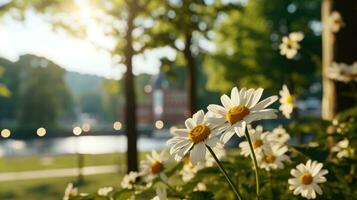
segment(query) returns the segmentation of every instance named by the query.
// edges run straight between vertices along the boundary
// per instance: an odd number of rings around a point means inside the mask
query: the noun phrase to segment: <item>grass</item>
[[[62,199],[63,194],[66,187],[69,182],[75,182],[77,177],[70,177],[68,178],[42,179],[38,180],[17,181],[11,182],[6,182],[0,183],[0,199],[3,200],[57,200]],[[84,180],[84,184],[79,187],[79,191],[86,192],[92,192],[97,190],[98,188],[108,186],[119,187],[122,175],[118,174],[106,174],[104,175],[100,175],[86,176]]]
[[[55,169],[64,168],[70,168],[77,167],[78,163],[78,155],[59,155],[57,156],[38,156],[16,157],[10,157],[0,158],[0,172],[15,172],[33,170]],[[84,155],[84,166],[104,165],[125,164],[126,160],[125,155],[117,153],[118,154],[104,154],[90,155],[88,154]]]
[[[65,178],[53,178],[30,180],[0,182],[0,200],[57,200],[61,199],[66,185],[70,182],[76,182],[77,177],[67,177]],[[9,172],[14,172],[51,169],[72,168],[77,167],[78,159],[78,155],[59,155],[57,156],[37,156],[15,157],[6,157],[0,158],[0,173]],[[84,184],[79,187],[80,192],[92,192],[101,187],[108,186],[119,187],[123,174],[107,174],[87,176],[84,177]],[[126,155],[122,153],[116,153],[114,154],[104,154],[90,155],[88,154],[84,155],[84,166],[116,165],[125,165],[126,161]],[[139,154],[140,159],[144,158],[145,151]]]

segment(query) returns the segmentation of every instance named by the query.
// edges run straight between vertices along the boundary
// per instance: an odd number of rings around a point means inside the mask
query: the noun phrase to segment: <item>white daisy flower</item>
[[[346,139],[339,141],[336,145],[331,148],[331,152],[336,153],[337,153],[336,155],[339,159],[351,157],[354,153],[354,149],[349,146],[349,141],[346,137]]]
[[[195,188],[194,187],[193,191],[207,191],[207,187],[206,186],[203,182],[199,182]]]
[[[196,113],[190,118],[185,121],[186,129],[176,129],[171,132],[175,136],[169,140],[166,144],[171,145],[170,154],[174,156],[177,161],[181,160],[184,156],[190,152],[190,161],[194,164],[205,160],[206,150],[206,145],[213,148],[217,145],[218,140],[216,136],[219,132],[207,121],[207,117],[202,110],[201,110]]]
[[[111,192],[113,191],[113,187],[105,187],[98,189],[97,194],[100,196],[106,196]]]
[[[156,189],[156,195],[153,199],[152,197],[152,200],[165,200],[169,199],[167,197],[167,191],[166,187],[162,186],[158,187]]]
[[[182,177],[183,181],[186,182],[190,181],[196,175],[198,171],[204,168],[204,164],[203,163],[199,163],[195,165],[192,164],[189,160],[189,158],[186,159],[188,160],[183,163],[185,163],[182,169],[179,173]]]
[[[282,125],[279,125],[277,128],[273,129],[271,133],[268,136],[268,140],[277,142],[278,143],[283,144],[288,143],[286,142],[290,139],[290,135],[287,132],[283,127]]]
[[[224,145],[222,143],[218,143],[216,147],[212,148],[212,149],[214,152],[216,156],[219,160],[225,157],[226,157],[226,150],[224,149]],[[211,167],[215,164],[215,160],[211,154],[209,153],[211,152],[207,152],[206,155],[206,161],[205,166],[207,167]]]
[[[286,118],[290,119],[291,117],[291,113],[293,112],[294,104],[295,101],[293,96],[290,93],[286,85],[284,84],[282,88],[279,93],[281,97],[279,100],[279,101],[281,104],[279,108],[280,112],[281,110],[283,114]]]
[[[66,187],[63,198],[61,199],[65,200],[69,200],[71,198],[69,197],[74,197],[78,195],[78,189],[75,187],[74,186],[72,183],[69,183]]]
[[[282,146],[279,144],[275,144],[270,147],[272,148],[266,148],[268,149],[264,150],[263,154],[257,154],[258,159],[258,163],[259,167],[264,169],[267,171],[273,170],[285,168],[284,167],[283,161],[289,160],[289,157],[286,155],[285,154],[288,150],[287,146],[286,145]]]
[[[276,110],[274,109],[268,109],[266,108],[277,100],[277,96],[272,96],[265,99],[259,102],[263,92],[263,88],[255,89],[249,89],[243,88],[239,91],[237,87],[234,87],[231,92],[231,98],[224,94],[221,99],[223,106],[212,104],[208,106],[208,110],[213,113],[208,119],[211,124],[217,127],[219,127],[219,131],[225,131],[221,136],[221,141],[225,144],[235,133],[239,136],[244,135],[245,125],[250,123],[254,121],[265,119],[272,119],[277,117]]]
[[[248,132],[251,139],[252,144],[254,151],[255,155],[256,153],[258,158],[258,154],[261,154],[263,150],[266,150],[270,148],[270,141],[268,141],[267,137],[269,133],[270,132],[263,132],[262,126],[257,126],[256,129],[250,128],[248,128]],[[241,150],[240,154],[246,157],[247,157],[251,154],[250,149],[248,141],[242,141],[239,145],[239,146]]]
[[[165,155],[165,151],[162,151],[159,155],[156,151],[152,151],[151,154],[152,155],[148,154],[146,156],[147,159],[146,160],[142,160],[140,165],[141,171],[141,175],[146,175],[146,179],[147,181],[151,181],[158,176],[160,177],[162,181],[167,182],[168,180],[168,178],[164,172],[165,164],[167,160]]]
[[[346,63],[334,63],[336,62],[332,63],[331,67],[327,68],[326,74],[329,78],[334,80],[343,82],[347,83],[351,81],[357,81],[357,62],[355,62],[351,65],[347,65]]]
[[[330,30],[334,33],[340,32],[338,31],[345,25],[343,21],[342,17],[339,12],[335,11],[333,11],[330,15],[329,20],[329,24]]]
[[[325,177],[324,177],[328,172],[328,170],[324,169],[322,169],[323,165],[322,163],[317,163],[319,162],[315,161],[308,160],[306,164],[302,164],[297,165],[296,169],[292,169],[290,173],[294,178],[289,179],[288,182],[290,184],[289,188],[290,190],[294,190],[292,194],[297,195],[301,194],[301,196],[306,198],[309,199],[315,199],[316,197],[316,193],[322,195],[323,192],[318,184],[323,183],[327,181]]]
[[[136,184],[137,179],[139,176],[140,175],[136,172],[132,171],[130,173],[125,175],[121,183],[121,187],[124,189],[130,189],[134,188],[135,182]]]
[[[298,52],[299,48],[300,50],[300,46],[299,42],[304,38],[304,34],[301,32],[293,32],[288,35],[290,36],[285,36],[282,38],[282,42],[279,46],[281,55],[285,55],[288,59],[291,59],[295,57]]]

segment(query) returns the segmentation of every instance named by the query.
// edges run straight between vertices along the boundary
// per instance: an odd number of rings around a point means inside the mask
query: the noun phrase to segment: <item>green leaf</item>
[[[114,200],[126,200],[131,198],[134,194],[134,190],[125,189],[120,191],[119,191],[114,194],[113,197]]]
[[[198,191],[190,193],[189,198],[191,200],[214,200],[214,196],[213,193],[204,191]]]

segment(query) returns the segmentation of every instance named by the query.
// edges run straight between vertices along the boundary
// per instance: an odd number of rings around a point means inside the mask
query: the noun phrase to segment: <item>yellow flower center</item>
[[[259,139],[255,140],[253,143],[253,147],[254,149],[258,148],[263,145],[263,141]]]
[[[285,100],[287,104],[292,104],[293,103],[293,99],[292,95],[288,95],[288,97],[287,95]]]
[[[312,183],[313,179],[313,178],[310,173],[307,172],[303,174],[300,178],[301,183],[305,184],[303,185],[308,185]]]
[[[239,106],[232,107],[226,114],[226,120],[231,124],[233,124],[239,121],[240,121],[246,116],[250,114],[250,110],[246,107],[243,105],[237,105]]]
[[[297,43],[295,40],[288,39],[290,40],[287,42],[287,48],[289,49],[293,49],[294,47]]]
[[[273,163],[276,159],[277,158],[273,155],[265,155],[263,158],[264,162],[269,163]]]
[[[161,173],[159,172],[163,171],[164,167],[162,163],[158,161],[154,161],[153,163],[152,161],[151,168],[151,172],[154,174]]]
[[[208,137],[210,133],[210,129],[207,126],[203,125],[198,125],[192,129],[189,133],[189,138],[192,142],[196,144],[197,143],[204,141]]]

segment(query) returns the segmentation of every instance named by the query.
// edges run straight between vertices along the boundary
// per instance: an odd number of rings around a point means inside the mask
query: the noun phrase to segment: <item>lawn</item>
[[[76,177],[68,177],[66,178],[45,179],[35,180],[20,181],[10,182],[4,182],[0,183],[0,199],[3,200],[60,200],[62,197],[65,188],[68,183],[76,181]],[[85,181],[83,185],[79,187],[79,191],[96,191],[99,187],[110,186],[119,187],[122,175],[118,174],[106,174],[102,175],[85,176]]]
[[[33,170],[55,169],[64,168],[70,168],[77,167],[78,159],[78,155],[60,155],[56,156],[37,156],[15,157],[10,157],[0,158],[0,172],[13,172]],[[108,165],[121,164],[125,164],[125,155],[117,153],[115,154],[98,154],[94,155],[88,154],[84,155],[84,166]]]
[[[77,177],[66,177],[64,178],[54,178],[30,180],[0,182],[0,200],[57,200],[61,199],[65,188],[68,183],[76,181]],[[70,168],[77,167],[77,163],[78,155],[58,155],[56,156],[37,156],[15,157],[6,157],[0,158],[0,173],[9,172],[15,172],[35,170],[53,169]],[[108,174],[85,176],[83,185],[79,187],[80,191],[88,191],[92,192],[97,190],[99,187],[110,186],[119,187],[123,174]],[[117,154],[110,154],[84,155],[84,166],[115,165],[119,164],[122,165],[126,163],[124,154],[115,153]],[[143,158],[144,153],[140,153],[140,158]]]

